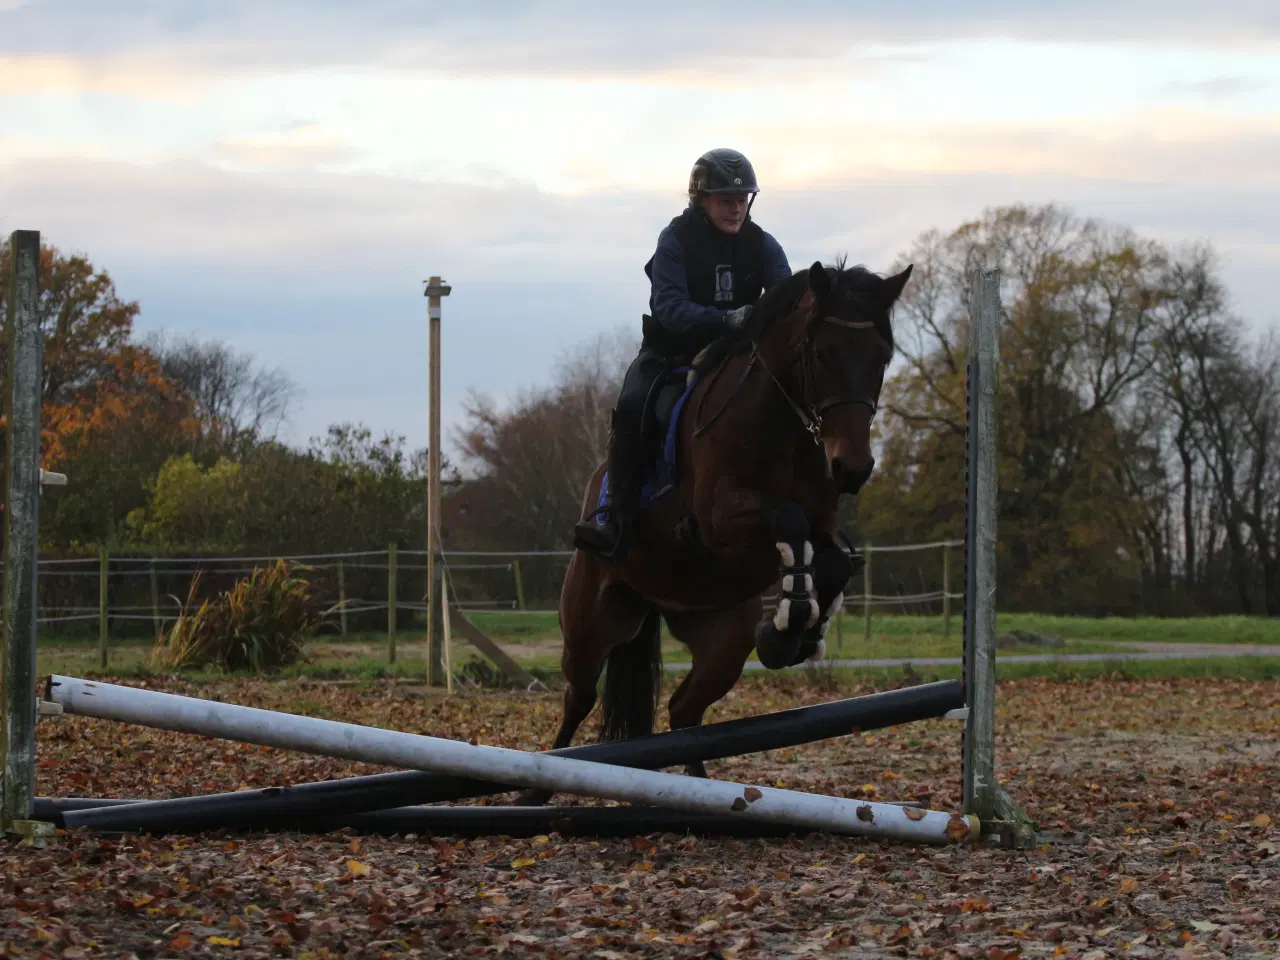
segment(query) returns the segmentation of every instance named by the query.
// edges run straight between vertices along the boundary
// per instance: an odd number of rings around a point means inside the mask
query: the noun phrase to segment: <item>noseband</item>
[[[814,400],[816,358],[810,333],[817,322],[826,322],[849,329],[874,329],[874,322],[845,320],[832,315],[825,315],[807,323],[805,334],[795,348],[800,369],[801,393],[799,401],[792,397],[760,355],[758,342],[753,341],[750,357],[732,392],[709,422],[699,426],[695,421],[694,436],[699,436],[712,426],[725,410],[744,382],[757,361],[773,382],[798,418],[816,445],[821,446],[822,415],[831,408],[851,404],[862,404],[868,406],[874,418],[878,409],[877,396],[883,381],[884,366],[877,381],[875,391],[862,394],[837,394],[818,400]],[[713,383],[727,362],[727,356],[718,367],[713,376]]]
[[[801,395],[799,402],[793,398],[776,376],[765,366],[766,371],[785,399],[796,414],[816,445],[821,445],[822,416],[830,409],[839,406],[853,404],[863,404],[870,409],[873,418],[878,411],[877,394],[883,379],[883,367],[874,392],[832,395],[821,399],[814,399],[816,361],[813,342],[810,332],[815,323],[810,323],[804,336],[795,348],[800,369]],[[827,314],[816,321],[829,323],[849,329],[869,329],[875,326],[872,321],[851,321]]]

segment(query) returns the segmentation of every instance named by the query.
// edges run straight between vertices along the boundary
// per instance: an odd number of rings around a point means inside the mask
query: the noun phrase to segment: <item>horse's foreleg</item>
[[[855,570],[855,562],[834,542],[824,543],[820,541],[813,564],[813,577],[816,595],[816,604],[819,614],[817,622],[805,630],[797,655],[796,663],[806,660],[822,660],[825,656],[825,636],[831,620],[841,611],[844,599],[844,590]]]
[[[774,540],[780,556],[781,591],[774,617],[759,622],[755,631],[757,652],[762,664],[771,669],[777,669],[800,662],[816,648],[816,640],[807,654],[802,649],[806,636],[820,621],[825,608],[815,586],[814,550],[808,521],[798,504],[787,503],[775,508],[770,519]]]

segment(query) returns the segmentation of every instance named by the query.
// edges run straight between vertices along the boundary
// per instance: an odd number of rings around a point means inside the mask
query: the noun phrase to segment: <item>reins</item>
[[[816,445],[821,445],[821,413],[832,406],[846,402],[868,402],[874,414],[876,407],[873,400],[862,399],[849,401],[842,398],[828,399],[819,404],[808,403],[807,409],[795,400],[768,366],[759,351],[759,341],[752,339],[749,359],[731,392],[708,422],[699,425],[698,421],[707,398],[733,354],[726,355],[717,365],[695,411],[693,437],[700,437],[723,415],[746,381],[757,362],[773,382]],[[807,329],[796,349],[800,355],[801,377],[801,389],[806,401],[812,381],[810,352],[811,341]],[[851,321],[827,314],[816,322],[826,322],[850,329],[866,329],[875,327],[874,321]]]

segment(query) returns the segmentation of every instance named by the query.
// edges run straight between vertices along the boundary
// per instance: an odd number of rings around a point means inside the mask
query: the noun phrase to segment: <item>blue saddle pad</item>
[[[661,456],[647,468],[640,492],[639,507],[643,508],[651,506],[665,498],[678,484],[676,464],[678,428],[683,407],[699,381],[696,375],[688,376],[691,367],[679,367],[672,372],[687,375],[687,383],[661,426],[664,430]],[[609,488],[609,475],[607,471],[602,479],[597,507],[603,507]],[[605,520],[607,512],[600,512],[595,519],[598,526]]]

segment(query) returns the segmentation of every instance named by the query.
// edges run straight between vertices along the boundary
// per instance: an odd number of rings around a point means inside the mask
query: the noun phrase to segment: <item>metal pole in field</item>
[[[995,766],[996,676],[995,658],[998,506],[997,406],[999,367],[999,340],[1002,314],[999,269],[973,269],[969,275],[969,349],[967,379],[967,466],[963,664],[965,690],[969,713],[963,739],[963,800],[965,812],[975,814],[983,821],[1002,821],[1001,834],[1010,845],[1024,845],[1034,837],[1034,825],[998,782]]]
[[[695,812],[727,815],[826,830],[831,832],[941,844],[961,842],[977,835],[980,828],[977,818],[870,801],[857,800],[639,769],[388,730],[54,675],[48,682],[48,698],[69,713],[236,741],[386,765],[495,780],[504,783]]]
[[[447,602],[441,590],[436,571],[437,551],[442,549],[439,542],[440,476],[441,332],[441,299],[451,293],[451,286],[443,283],[439,276],[431,276],[427,282],[424,293],[428,300],[429,340],[429,413],[426,555],[426,597],[427,681],[429,685],[438,685],[444,677],[440,653],[442,616],[437,607]]]
[[[36,670],[38,509],[41,475],[39,457],[43,343],[37,310],[40,239],[39,231],[14,231],[10,239],[11,269],[7,309],[8,371],[5,405],[7,416],[7,494],[5,499],[4,602],[2,616],[3,656],[0,660],[0,687],[3,693],[2,794],[0,801],[0,833],[14,832],[32,835],[31,811],[35,795],[35,734],[37,719]]]

